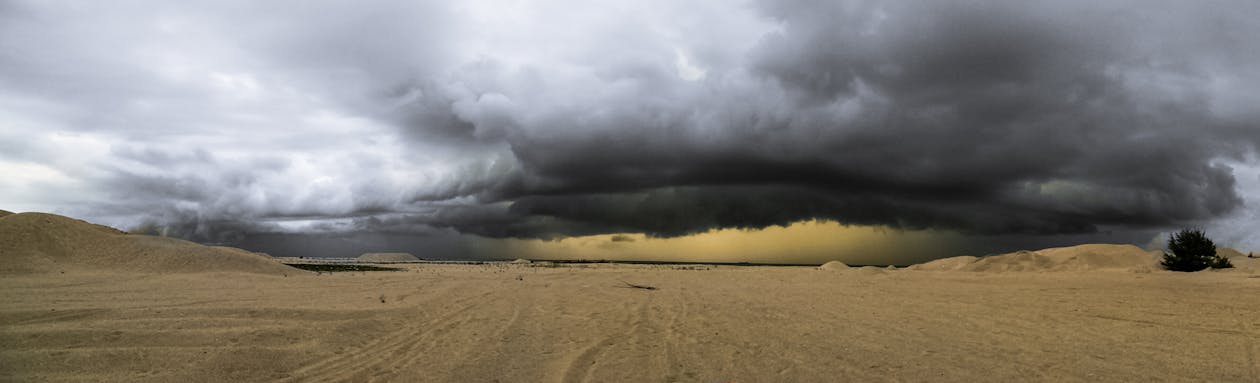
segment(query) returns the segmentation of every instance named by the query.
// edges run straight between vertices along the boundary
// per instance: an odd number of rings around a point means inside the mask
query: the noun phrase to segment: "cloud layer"
[[[758,228],[820,218],[850,224],[1007,236],[1164,229],[1180,225],[1249,220],[1256,191],[1235,174],[1254,171],[1260,139],[1260,42],[1260,6],[1252,2],[1065,1],[1040,4],[990,4],[967,1],[713,2],[434,2],[378,1],[350,5],[333,2],[217,2],[212,4],[7,2],[0,7],[0,163],[6,174],[4,203],[20,210],[58,210],[126,225],[152,223],[175,235],[210,242],[238,242],[269,233],[368,233],[538,238],[627,232],[669,237],[725,228]]]

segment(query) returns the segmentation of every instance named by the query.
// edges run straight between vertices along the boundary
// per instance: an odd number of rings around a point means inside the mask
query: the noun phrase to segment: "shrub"
[[[1173,271],[1193,272],[1209,268],[1229,268],[1233,266],[1228,259],[1218,256],[1213,241],[1207,237],[1203,231],[1198,229],[1185,229],[1170,235],[1167,246],[1168,250],[1164,255],[1161,265],[1167,269]]]
[[[1217,256],[1208,267],[1215,269],[1221,269],[1232,268],[1234,267],[1229,259],[1221,256]]]

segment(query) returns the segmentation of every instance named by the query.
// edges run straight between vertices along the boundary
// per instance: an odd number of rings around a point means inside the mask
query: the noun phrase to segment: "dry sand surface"
[[[1260,349],[1260,278],[1241,272],[1170,273],[1166,272],[955,273],[897,270],[877,274],[780,267],[715,267],[708,270],[675,270],[667,266],[610,266],[540,268],[516,265],[417,265],[405,271],[285,277],[246,273],[162,274],[91,272],[3,277],[0,287],[0,381],[336,381],[565,382],[984,381],[1256,381]],[[658,287],[654,290],[626,288],[621,281]]]
[[[11,271],[0,276],[0,381],[339,381],[550,382],[1067,381],[1171,381],[1248,382],[1260,378],[1260,277],[1254,269],[1191,273],[1135,272],[1119,267],[1080,271],[1091,257],[1078,250],[1074,262],[1060,259],[1065,250],[1036,252],[1050,261],[1019,253],[1006,260],[1021,267],[991,267],[986,271],[889,270],[866,267],[823,271],[813,267],[765,267],[578,264],[401,265],[405,271],[322,274],[267,271],[278,265],[258,263],[256,270],[211,269],[216,272],[162,271],[156,268],[102,267],[79,247],[67,247],[79,253],[56,255],[55,264],[66,271]],[[6,263],[15,258],[12,246],[0,251]],[[630,288],[626,283],[657,287],[653,290]]]
[[[127,234],[112,228],[53,214],[35,213],[21,213],[0,217],[0,276],[15,274],[42,274],[81,271],[93,272],[107,270],[158,273],[206,272],[211,271],[257,273],[277,275],[300,273],[268,256],[234,248],[205,246],[173,238]]]

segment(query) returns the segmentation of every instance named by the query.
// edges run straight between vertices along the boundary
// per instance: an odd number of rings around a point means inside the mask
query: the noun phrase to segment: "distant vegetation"
[[[1216,248],[1212,240],[1208,238],[1202,230],[1196,229],[1184,229],[1179,232],[1170,235],[1167,246],[1168,248],[1161,263],[1167,270],[1189,272],[1198,271],[1208,268],[1233,268],[1231,262],[1226,258],[1217,255]]]
[[[403,269],[363,265],[345,264],[286,264],[289,266],[304,270],[322,272],[343,272],[366,271],[400,271]]]

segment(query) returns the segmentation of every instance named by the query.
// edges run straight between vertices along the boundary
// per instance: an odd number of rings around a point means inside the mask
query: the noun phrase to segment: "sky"
[[[289,256],[353,256],[366,251],[406,251],[427,258],[562,258],[704,261],[907,263],[948,256],[1099,242],[1158,247],[1168,231],[1201,226],[1221,245],[1260,250],[1260,64],[1260,3],[1253,1],[739,1],[727,0],[525,1],[92,1],[0,0],[0,210],[53,212],[129,229]]]

